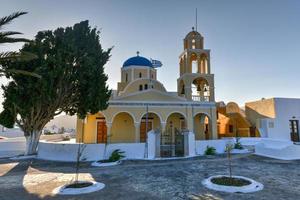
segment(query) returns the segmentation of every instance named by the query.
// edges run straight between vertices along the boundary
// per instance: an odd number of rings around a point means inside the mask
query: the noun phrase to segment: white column
[[[148,152],[147,157],[149,159],[154,159],[156,157],[156,153],[157,145],[156,147],[157,142],[156,140],[157,138],[155,133],[153,130],[147,133],[147,154]]]
[[[140,142],[140,123],[139,122],[135,122],[134,124],[135,128],[135,142],[138,143]]]
[[[112,126],[112,122],[106,122],[107,130],[107,143],[111,143],[111,137],[112,135],[111,130]]]
[[[187,156],[194,156],[196,155],[195,144],[195,135],[194,133],[190,131],[191,132],[185,132],[184,135],[184,155]]]

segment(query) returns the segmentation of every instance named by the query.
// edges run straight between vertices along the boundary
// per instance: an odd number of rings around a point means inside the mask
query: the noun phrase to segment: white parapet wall
[[[40,159],[47,160],[60,161],[64,161],[69,162],[76,161],[79,143],[73,143],[65,142],[67,143],[59,142],[54,142],[40,141],[38,148],[38,154],[37,158]],[[83,154],[81,158],[87,161],[91,161],[100,160],[104,158],[104,156],[105,144],[84,144],[84,149]]]
[[[125,158],[123,159],[143,159],[145,156],[145,143],[117,143],[113,144],[108,144],[107,146],[105,158],[107,159],[111,154],[114,150],[119,149],[124,152]]]
[[[293,160],[300,159],[300,145],[296,145],[291,142],[292,141],[284,140],[283,140],[263,139],[262,138],[261,142],[255,145],[255,154],[262,156],[278,159],[285,160]]]
[[[16,155],[24,154],[26,148],[26,144],[25,139],[24,137],[16,137],[18,138],[14,138],[2,139],[0,141],[0,158],[5,157],[18,156]]]
[[[96,161],[106,159],[109,157],[114,150],[119,149],[122,151],[124,151],[125,159],[139,159],[144,158],[145,150],[145,143],[119,143],[117,144],[108,144],[105,149],[105,144],[84,144],[85,148],[83,152],[82,158],[86,161]],[[61,142],[54,142],[40,141],[38,148],[38,154],[37,158],[40,159],[46,160],[61,161],[72,162],[76,161],[79,143]]]
[[[207,146],[215,148],[217,153],[224,153],[226,145],[229,142],[233,143],[233,141],[230,137],[229,139],[210,140],[196,140],[196,154],[200,155],[204,155],[205,149],[206,151]]]

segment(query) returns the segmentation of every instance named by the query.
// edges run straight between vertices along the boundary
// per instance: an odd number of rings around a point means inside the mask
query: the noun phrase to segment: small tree
[[[111,92],[106,84],[107,76],[104,72],[104,67],[110,56],[111,48],[104,52],[99,41],[99,33],[95,28],[91,29],[89,25],[88,21],[83,21],[71,27],[63,28],[59,28],[54,31],[42,31],[37,34],[34,41],[24,45],[21,51],[34,53],[39,58],[26,62],[6,62],[6,69],[28,70],[39,74],[43,77],[39,79],[29,76],[23,76],[19,74],[12,74],[11,80],[7,86],[2,86],[4,93],[3,110],[0,115],[0,124],[11,128],[16,122],[23,131],[26,138],[26,150],[25,155],[35,154],[42,129],[55,116],[63,112],[72,115],[76,114],[80,119],[84,119],[87,113],[93,114],[98,112],[107,108],[109,99]]]
[[[77,153],[76,158],[75,173],[75,183],[78,183],[79,177],[79,172],[81,161],[83,161],[86,159],[82,157],[85,149],[86,147],[87,146],[83,143],[79,142],[78,145]]]
[[[229,173],[229,177],[232,178],[232,163],[231,156],[232,158],[231,152],[233,148],[233,145],[231,143],[227,143],[229,144],[226,144],[226,150],[228,161]]]

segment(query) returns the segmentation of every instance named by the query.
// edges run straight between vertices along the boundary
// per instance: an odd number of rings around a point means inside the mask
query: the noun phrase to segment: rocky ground
[[[200,184],[202,180],[212,175],[227,174],[228,170],[226,157],[223,155],[212,157],[201,157],[190,159],[155,161],[124,161],[121,165],[117,166],[102,168],[90,167],[90,163],[84,163],[80,171],[80,180],[95,180],[106,184],[106,187],[100,191],[88,194],[77,196],[53,196],[52,190],[61,185],[70,182],[74,177],[74,163],[69,163],[42,161],[36,160],[18,161],[14,161],[7,159],[0,159],[0,199],[14,200],[39,199],[106,199],[110,200],[121,199],[201,199],[209,200],[214,199],[277,199],[299,199],[300,195],[300,161],[282,161],[250,155],[235,155],[233,158],[233,171],[234,175],[242,175],[253,179],[264,184],[265,188],[261,192],[246,194],[232,194],[212,191],[205,188]]]

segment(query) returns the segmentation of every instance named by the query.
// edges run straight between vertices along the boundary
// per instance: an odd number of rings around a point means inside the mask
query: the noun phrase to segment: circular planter
[[[55,188],[52,193],[54,194],[65,195],[77,195],[82,194],[89,193],[101,190],[102,189],[105,187],[105,184],[93,181],[78,181],[79,184],[85,184],[89,185],[88,186],[76,188],[71,188],[69,187],[75,183],[68,184]],[[89,184],[90,182],[90,185],[87,184]]]
[[[212,176],[202,181],[202,184],[206,187],[213,190],[225,192],[234,193],[248,193],[255,192],[259,191],[263,189],[263,184],[262,184],[251,179],[246,177],[240,176],[231,176],[234,178],[243,179],[250,182],[250,184],[249,185],[241,186],[232,186],[220,185],[216,184],[211,181],[213,178],[228,177],[228,176],[223,175],[220,175],[216,176]]]
[[[97,161],[92,163],[91,166],[98,167],[104,167],[113,166],[121,164],[121,160],[113,162],[101,162]]]

